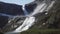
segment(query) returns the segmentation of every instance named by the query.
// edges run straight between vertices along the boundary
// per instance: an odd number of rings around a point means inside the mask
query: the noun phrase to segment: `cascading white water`
[[[35,10],[34,10],[32,14],[31,14],[27,17],[26,18],[22,25],[20,26],[15,30],[12,32],[16,33],[28,30],[34,23],[35,21],[35,17],[34,16],[35,14],[43,12],[45,9],[46,11],[47,5],[46,3],[41,3],[41,4],[37,6]],[[24,7],[23,9],[25,10]],[[53,1],[53,3],[54,3],[54,2]],[[26,11],[26,13],[27,13],[27,12]]]
[[[46,3],[41,3],[41,4],[37,6],[33,13],[30,15],[34,15],[42,12],[46,9],[47,6]]]
[[[22,9],[23,9],[25,16],[29,14],[28,13],[26,9],[25,10],[25,5],[23,5]]]
[[[29,27],[30,27],[34,24],[35,18],[36,17],[26,17],[26,18],[22,25],[17,28],[14,32],[18,32],[27,31],[25,30],[29,29]]]
[[[37,7],[32,14],[27,17],[26,18],[22,25],[17,28],[14,32],[18,32],[27,31],[25,30],[29,29],[29,27],[30,27],[34,24],[35,20],[35,18],[36,17],[32,16],[38,13],[43,11],[47,6],[45,3],[43,3],[37,6]]]
[[[51,3],[46,10],[46,11],[50,10],[53,6],[55,2],[56,1],[52,1]]]
[[[33,17],[33,15],[35,15],[36,14],[44,11],[46,9],[47,5],[45,3],[43,3],[37,6],[33,13],[27,17],[26,17],[25,21],[23,23],[21,26],[19,26],[14,32],[22,32],[22,31],[25,31],[30,28],[29,27],[31,27],[34,23],[35,22],[35,17]],[[31,17],[32,16],[32,17]]]
[[[19,32],[26,31],[26,30],[30,28],[28,27],[31,27],[34,23],[35,19],[36,18],[32,16],[31,18],[31,16],[29,17],[30,16],[26,17],[26,18],[22,25],[17,28],[14,32]],[[24,7],[26,5],[22,5],[24,6],[22,7],[26,16],[28,15],[28,12],[26,11]]]

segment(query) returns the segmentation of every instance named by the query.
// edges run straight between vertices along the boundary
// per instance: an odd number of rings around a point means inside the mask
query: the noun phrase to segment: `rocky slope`
[[[30,28],[31,31],[32,29],[39,29],[40,30],[40,29],[48,29],[49,28],[50,29],[50,28],[57,29],[57,28],[60,28],[60,1],[59,0],[57,0],[53,6],[49,11],[46,11],[35,15],[37,22],[35,22],[35,24]],[[11,7],[10,4],[7,5],[7,3],[4,4],[4,3],[3,3],[2,2],[0,3],[1,5],[0,5],[1,8],[0,8],[0,13],[6,13],[6,14],[10,14],[10,15],[20,15],[23,14],[23,11],[22,11],[21,6],[13,5],[11,4]],[[36,8],[37,4],[35,3],[35,1],[29,4],[26,4],[25,8],[26,8],[29,13],[31,13]],[[39,2],[37,2],[39,4]],[[7,11],[5,12],[5,11]],[[37,0],[36,0],[37,1]],[[7,5],[7,6],[6,6]],[[6,7],[7,7],[7,8]],[[5,8],[6,8],[6,9]],[[15,11],[15,12],[14,12]],[[47,13],[47,14],[46,13]],[[8,18],[7,18],[8,19]],[[30,31],[29,32],[30,32]]]
[[[35,15],[37,22],[35,22],[34,26],[31,27],[29,30],[27,30],[28,31],[22,32],[21,34],[60,34],[60,1],[59,0],[56,0],[55,4],[53,6],[48,12],[43,12]],[[56,29],[59,29],[56,31]],[[46,30],[47,28],[48,30]],[[50,29],[52,29],[50,30]],[[46,13],[47,13],[47,14]],[[55,29],[55,30],[54,29]],[[54,30],[54,31],[53,31]]]
[[[24,13],[22,9],[22,6],[20,5],[12,4],[1,2],[0,3],[0,32],[4,27],[4,25],[5,27],[8,22],[10,18],[10,16],[1,15],[4,14],[13,16],[20,15],[24,15]]]
[[[25,5],[25,9],[29,12],[27,13],[32,13],[33,11],[37,6],[38,5],[34,2],[36,1],[32,2],[28,4]]]
[[[22,6],[20,5],[12,4],[1,2],[0,3],[0,13],[3,13],[11,15],[23,15],[24,13],[23,14]]]
[[[42,29],[51,28],[55,28],[53,29],[58,28],[60,28],[60,1],[58,0],[57,0],[53,6],[49,11],[40,13],[35,15],[35,16],[37,19],[36,18],[37,21],[34,26],[31,27],[33,28],[38,28],[39,29],[44,28]],[[46,15],[46,13],[47,13],[47,14]]]

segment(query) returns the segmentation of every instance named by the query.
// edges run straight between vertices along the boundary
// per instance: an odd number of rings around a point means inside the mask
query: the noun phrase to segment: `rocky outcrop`
[[[11,15],[23,15],[24,13],[23,14],[22,6],[20,5],[12,4],[1,2],[0,3],[0,13],[3,13]]]
[[[44,29],[47,28],[55,28],[53,29],[58,28],[60,28],[60,2],[57,0],[56,2],[51,9],[46,13],[49,13],[45,15],[46,12],[42,12],[42,13],[36,15],[37,21],[33,27],[31,28],[36,28],[37,26],[37,29],[44,28]]]
[[[28,13],[34,12],[33,11],[37,6],[38,5],[34,2],[36,1],[32,2],[28,4],[25,5],[25,9],[29,12]]]
[[[34,26],[32,26],[30,29],[24,32],[21,33],[24,34],[26,33],[27,34],[28,33],[28,34],[43,34],[43,32],[46,32],[47,31],[47,33],[46,34],[55,34],[56,32],[54,31],[54,33],[51,33],[52,32],[51,30],[48,30],[48,31],[46,29],[52,29],[52,30],[55,29],[56,30],[56,29],[60,29],[60,1],[59,0],[56,0],[56,3],[53,5],[53,7],[47,12],[48,14],[45,14],[46,12],[43,12],[39,14],[36,14],[36,16],[35,16],[37,18],[37,22],[35,22]],[[57,31],[59,31],[57,32],[59,34],[58,32],[60,32],[60,31],[57,30]],[[41,30],[38,32],[37,30]],[[32,31],[34,31],[32,32]],[[35,32],[33,33],[33,32]],[[39,33],[39,32],[41,32]],[[36,29],[37,29],[37,30]],[[44,30],[44,31],[43,31]],[[49,32],[48,31],[49,31]],[[51,32],[50,32],[51,31]],[[35,33],[36,32],[36,33]],[[50,32],[50,33],[49,33]],[[45,33],[44,34],[45,34]]]
[[[12,4],[1,2],[0,3],[0,13],[5,14],[14,16],[15,15],[24,15],[24,11],[23,13],[22,6],[20,5]],[[4,27],[5,27],[8,22],[10,17],[8,16],[2,15],[0,14],[0,33],[2,29],[2,32]],[[6,26],[6,28],[7,28],[7,27]]]

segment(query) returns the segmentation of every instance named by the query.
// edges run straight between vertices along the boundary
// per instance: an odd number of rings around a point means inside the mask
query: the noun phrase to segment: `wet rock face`
[[[10,4],[2,2],[0,2],[0,13],[3,13],[11,15],[23,15],[23,13],[22,6],[20,5]]]
[[[26,4],[25,8],[28,12],[29,13],[34,12],[32,11],[36,8],[37,4],[33,2],[34,3]]]
[[[3,28],[8,22],[8,18],[10,17],[0,15],[0,28]]]

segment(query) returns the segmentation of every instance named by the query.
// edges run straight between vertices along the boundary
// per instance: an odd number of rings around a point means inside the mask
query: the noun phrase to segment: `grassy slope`
[[[28,30],[24,32],[20,33],[23,34],[60,34],[60,29],[31,29],[29,30]]]

